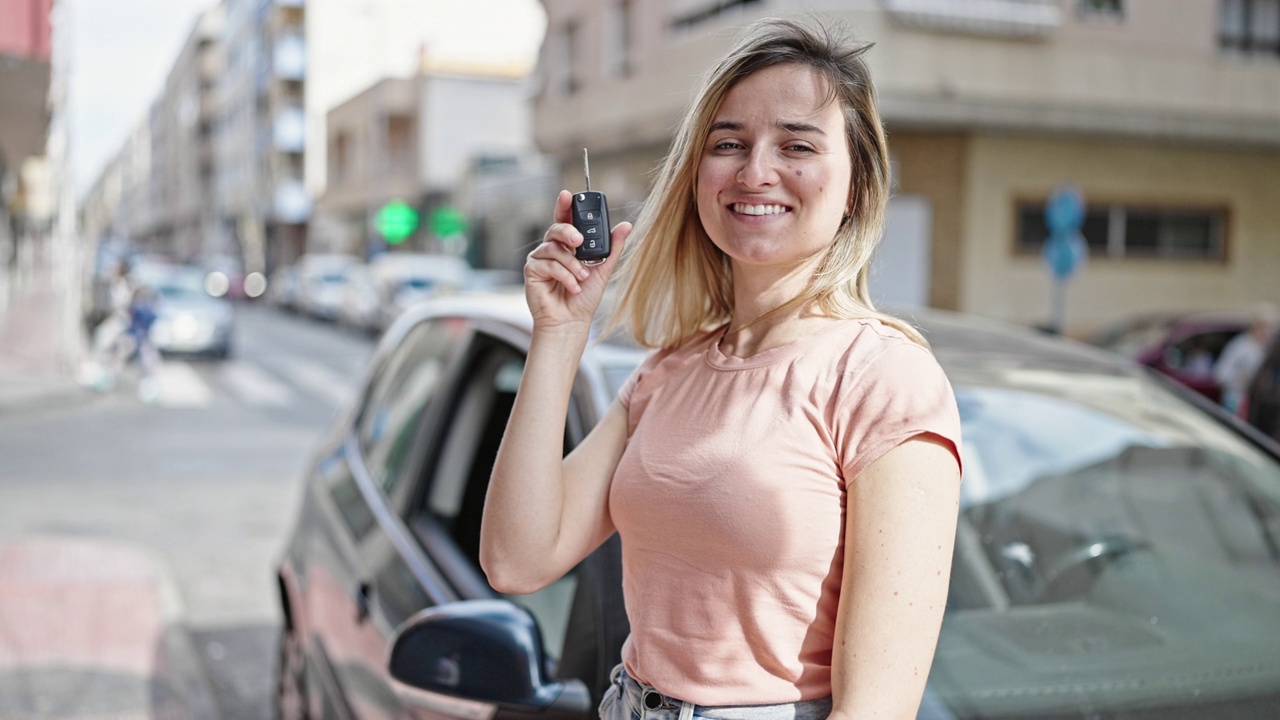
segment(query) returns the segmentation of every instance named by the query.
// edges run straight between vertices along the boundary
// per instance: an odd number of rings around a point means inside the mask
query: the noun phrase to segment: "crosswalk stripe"
[[[354,378],[348,378],[317,363],[300,359],[290,360],[287,377],[332,407],[339,408],[346,406],[354,397],[356,392]]]
[[[208,407],[212,399],[212,392],[192,367],[187,362],[166,361],[159,364],[150,380],[154,385],[155,403],[163,407],[178,408]]]
[[[229,361],[222,365],[219,372],[219,378],[240,401],[247,405],[267,407],[281,407],[289,405],[294,400],[294,393],[285,385],[277,380],[269,373],[255,364],[242,361]]]

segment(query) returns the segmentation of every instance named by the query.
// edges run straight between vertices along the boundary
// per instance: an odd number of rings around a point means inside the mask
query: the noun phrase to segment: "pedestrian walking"
[[[89,359],[82,371],[82,382],[99,391],[107,391],[112,389],[122,368],[134,351],[134,347],[129,329],[131,323],[130,310],[134,293],[134,284],[131,278],[129,265],[122,261],[116,267],[116,271],[107,287],[107,314],[92,332]]]
[[[161,361],[158,350],[150,337],[151,330],[158,316],[153,292],[148,288],[143,286],[135,289],[130,307],[130,320],[128,332],[139,365],[140,375],[138,390],[139,398],[146,402],[151,402],[157,399],[156,372]]]
[[[1222,389],[1221,402],[1226,411],[1243,416],[1242,403],[1275,333],[1277,322],[1277,312],[1271,304],[1262,304],[1253,309],[1249,327],[1226,344],[1214,367],[1214,378]]]
[[[623,222],[611,231],[612,255],[601,265],[586,267],[574,255],[584,237],[570,222],[571,194],[561,191],[544,241],[529,254],[523,274],[534,329],[528,359],[485,502],[480,558],[491,584],[501,592],[528,593],[553,583],[616,531],[622,540],[624,598],[632,630],[599,711],[604,719],[638,718],[647,710],[670,710],[669,718],[915,718],[935,648],[947,595],[961,477],[959,417],[952,389],[920,334],[907,323],[875,310],[868,295],[869,260],[882,232],[890,180],[889,154],[864,54],[869,48],[811,20],[767,19],[754,23],[708,74],[690,105],[635,227]],[[620,292],[613,322],[656,351],[633,374],[603,418],[577,449],[561,457],[570,388],[607,283],[616,271]]]

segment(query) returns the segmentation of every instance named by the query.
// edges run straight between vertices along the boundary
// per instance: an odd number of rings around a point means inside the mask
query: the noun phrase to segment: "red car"
[[[1213,376],[1212,368],[1227,343],[1238,334],[1248,329],[1249,319],[1245,314],[1221,313],[1193,313],[1143,316],[1120,324],[1089,339],[1092,344],[1111,350],[1171,377],[1216,402],[1220,401],[1221,389]]]

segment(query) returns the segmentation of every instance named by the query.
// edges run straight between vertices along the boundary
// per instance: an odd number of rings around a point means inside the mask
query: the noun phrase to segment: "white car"
[[[354,256],[335,254],[310,254],[301,256],[297,264],[298,272],[298,308],[304,314],[327,320],[337,319],[348,275],[352,267],[360,263]]]
[[[369,263],[369,269],[379,296],[378,330],[385,329],[408,307],[432,298],[455,293],[467,287],[474,272],[465,260],[452,256],[417,253],[387,253],[377,257]]]

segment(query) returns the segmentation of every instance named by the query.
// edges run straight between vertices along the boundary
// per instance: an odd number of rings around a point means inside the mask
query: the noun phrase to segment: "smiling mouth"
[[[757,216],[783,214],[792,211],[789,207],[777,204],[757,204],[733,203],[730,207],[734,212],[747,215]]]

